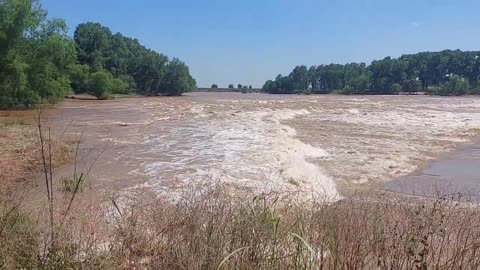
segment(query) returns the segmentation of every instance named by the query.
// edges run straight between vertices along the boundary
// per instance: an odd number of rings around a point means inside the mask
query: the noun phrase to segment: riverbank
[[[3,188],[7,189],[33,183],[32,178],[36,178],[36,175],[42,171],[43,167],[39,137],[38,123],[39,119],[37,115],[42,114],[40,120],[43,126],[45,139],[45,151],[52,151],[52,160],[47,162],[51,162],[54,169],[71,163],[73,156],[74,141],[68,136],[63,136],[60,126],[53,127],[53,123],[47,119],[56,113],[56,109],[51,107],[38,110],[22,110],[0,111],[0,180]],[[48,134],[50,128],[52,128],[52,132]]]

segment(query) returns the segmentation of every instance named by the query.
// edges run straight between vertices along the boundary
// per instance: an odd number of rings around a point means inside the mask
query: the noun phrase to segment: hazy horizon
[[[367,62],[389,56],[397,57],[403,54],[447,49],[476,50],[480,37],[477,26],[480,22],[477,12],[480,4],[474,1],[424,1],[420,4],[410,0],[399,2],[374,0],[329,2],[308,0],[292,2],[267,0],[260,3],[250,0],[238,2],[196,1],[190,0],[153,2],[142,0],[134,2],[98,1],[87,0],[70,2],[57,0],[45,0],[41,2],[51,17],[65,18],[72,34],[77,24],[85,22],[99,22],[112,30],[137,39],[146,46],[171,57],[176,57],[186,62],[199,87],[208,87],[213,83],[225,88],[230,84],[245,84],[260,88],[266,80],[272,79],[278,74],[287,75],[295,65],[315,65],[332,63]]]

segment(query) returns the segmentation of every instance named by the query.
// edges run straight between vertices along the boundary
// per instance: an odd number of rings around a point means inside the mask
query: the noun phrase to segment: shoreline
[[[480,199],[480,134],[477,134],[467,142],[460,143],[451,151],[440,154],[438,157],[428,161],[412,173],[389,182],[385,183],[381,189],[386,191],[400,193],[404,195],[410,195],[428,197],[434,196],[439,193],[450,194],[456,194],[460,193],[465,194],[471,199]]]

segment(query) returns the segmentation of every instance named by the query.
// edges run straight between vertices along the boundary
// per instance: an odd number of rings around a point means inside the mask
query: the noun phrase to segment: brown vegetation
[[[41,159],[38,144],[38,130],[35,126],[38,119],[34,116],[40,112],[32,110],[24,111],[2,111],[0,114],[0,183],[3,185],[21,182],[30,179],[33,174],[39,172],[41,168]],[[73,141],[68,138],[63,138],[60,140],[57,138],[52,138],[52,145],[54,153],[53,157],[53,167],[57,167],[69,163],[73,156]]]
[[[274,195],[241,198],[231,196],[221,187],[186,192],[175,202],[144,195],[121,200],[113,198],[106,208],[99,207],[94,204],[78,206],[64,216],[60,215],[66,205],[56,206],[57,220],[54,226],[55,242],[48,246],[47,222],[41,217],[23,215],[20,209],[10,204],[4,205],[0,218],[0,242],[9,244],[0,246],[0,266],[9,269],[21,268],[90,269],[478,269],[480,265],[480,212],[476,206],[456,201],[454,197],[441,196],[435,199],[405,198],[396,199],[384,194],[355,196],[332,204],[317,203],[299,204],[277,200],[278,196]]]

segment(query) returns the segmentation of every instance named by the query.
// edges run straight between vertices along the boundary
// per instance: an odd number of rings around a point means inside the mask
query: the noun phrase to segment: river
[[[300,198],[312,196],[335,200],[359,189],[368,189],[410,175],[433,160],[472,140],[480,129],[480,99],[469,97],[400,96],[280,95],[225,93],[190,93],[181,97],[133,97],[105,101],[87,100],[66,100],[60,104],[52,119],[55,126],[60,129],[68,126],[66,134],[74,138],[82,137],[78,166],[79,170],[88,170],[90,164],[95,163],[89,175],[89,185],[95,190],[125,192],[140,189],[149,189],[157,194],[175,197],[188,186],[221,183],[233,191],[289,193]],[[60,173],[71,173],[72,166]]]

